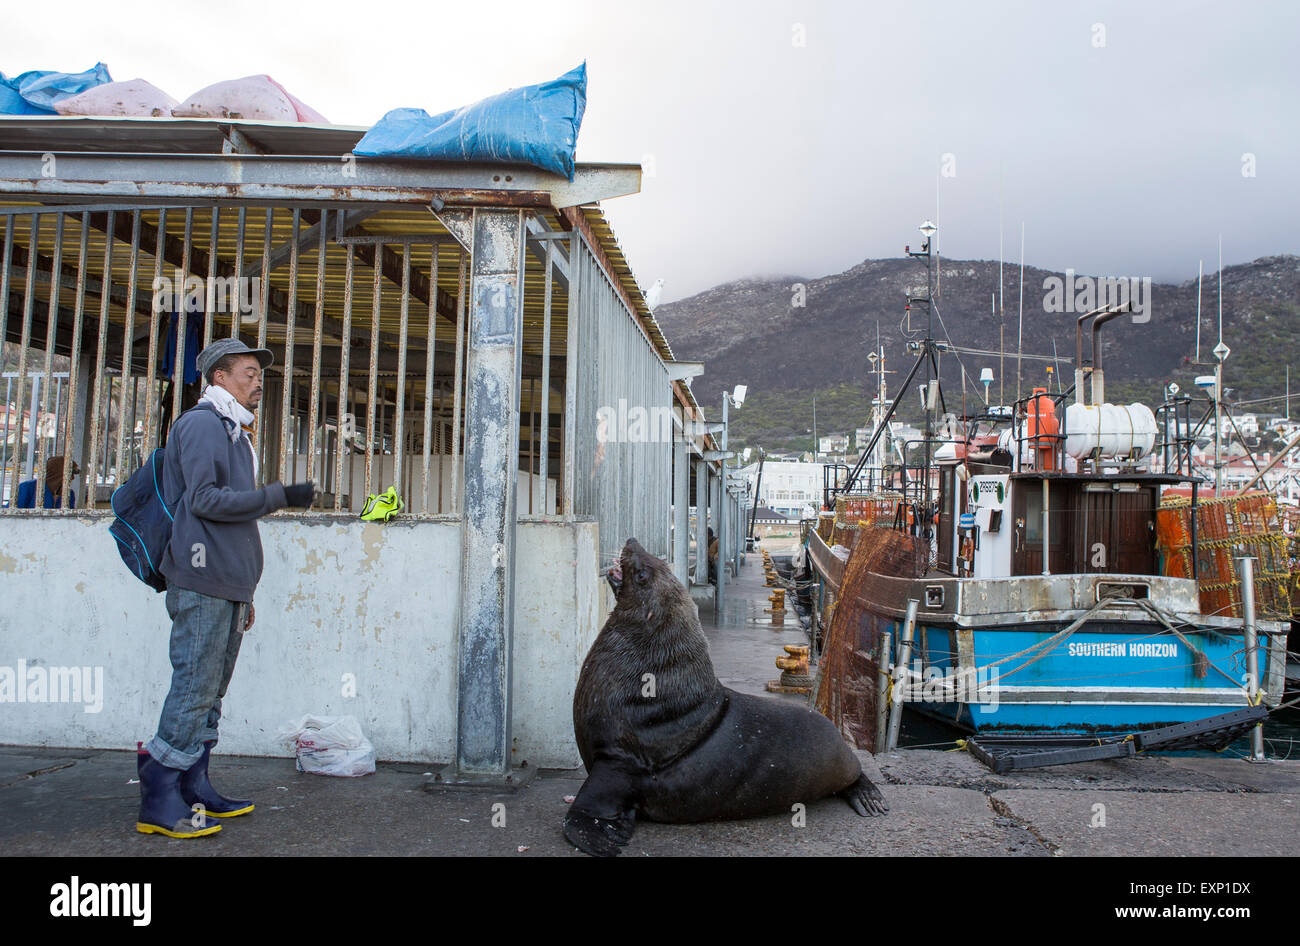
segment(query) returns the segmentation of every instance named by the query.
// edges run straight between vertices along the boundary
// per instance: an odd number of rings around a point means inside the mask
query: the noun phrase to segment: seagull
[[[648,308],[652,311],[657,307],[662,291],[664,281],[660,277],[645,294],[645,300]]]

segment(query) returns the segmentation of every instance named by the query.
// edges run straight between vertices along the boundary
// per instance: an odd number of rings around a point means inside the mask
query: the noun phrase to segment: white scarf
[[[219,415],[231,421],[234,426],[226,425],[232,443],[236,442],[242,437],[248,445],[252,456],[255,484],[258,476],[258,460],[251,441],[243,429],[243,425],[251,425],[254,421],[254,415],[238,402],[236,398],[222,386],[214,384],[208,386],[200,399],[213,405]]]

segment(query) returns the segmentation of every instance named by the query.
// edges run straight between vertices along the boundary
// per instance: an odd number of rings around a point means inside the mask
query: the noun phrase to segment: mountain
[[[719,413],[721,393],[739,382],[750,388],[742,410],[733,413],[732,444],[805,449],[811,444],[813,394],[817,397],[817,433],[847,432],[866,423],[875,382],[868,359],[878,333],[886,354],[887,384],[891,398],[915,361],[902,332],[907,297],[925,296],[927,277],[924,261],[897,259],[868,260],[844,272],[817,279],[790,277],[732,282],[657,308],[655,314],[679,359],[705,362],[705,373],[693,382],[693,391],[710,418]],[[1284,394],[1287,367],[1300,352],[1300,256],[1285,255],[1262,258],[1223,270],[1223,333],[1231,352],[1224,369],[1226,396],[1241,409],[1281,413],[1282,400],[1251,406],[1239,402]],[[994,311],[998,289],[998,261],[940,259],[935,266],[937,311],[932,335],[960,347],[990,350],[994,355],[944,354],[940,366],[948,409],[962,409],[962,364],[966,375],[965,405],[972,409],[982,396],[981,368],[993,369],[992,399],[1015,400],[1020,267],[1003,264],[1003,315]],[[1194,366],[1197,328],[1197,279],[1177,284],[1139,282],[1136,301],[1145,299],[1145,323],[1126,316],[1109,321],[1101,331],[1108,402],[1140,400],[1154,407],[1171,379],[1190,392],[1196,375],[1213,373],[1212,365]],[[1073,383],[1076,318],[1090,306],[1085,277],[1024,268],[1023,347],[1030,355],[1058,356],[1061,387]],[[1218,316],[1217,273],[1204,277],[1201,299],[1201,362],[1212,363]],[[1021,396],[1047,381],[1046,362],[1024,360]],[[899,406],[903,420],[920,417],[919,398],[912,395]],[[924,306],[911,310],[912,336],[921,337],[926,327]],[[999,369],[999,333],[1007,356]],[[1071,277],[1076,295],[1066,296]]]

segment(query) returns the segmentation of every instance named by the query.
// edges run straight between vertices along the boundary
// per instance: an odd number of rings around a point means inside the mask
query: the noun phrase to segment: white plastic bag
[[[375,755],[373,746],[365,737],[357,720],[351,716],[306,716],[280,730],[279,735],[282,741],[295,752],[298,770],[309,773],[349,777],[363,776],[375,772]]]

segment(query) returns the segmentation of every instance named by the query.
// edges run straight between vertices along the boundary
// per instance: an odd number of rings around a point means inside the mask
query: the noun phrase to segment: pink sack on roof
[[[266,78],[276,85],[287,97],[294,107],[297,114],[297,120],[304,123],[329,124],[328,120],[319,112],[299,100],[267,75]]]
[[[54,103],[55,110],[62,115],[89,116],[170,117],[178,102],[169,95],[143,79],[137,78],[131,80],[111,82],[91,88],[78,94],[64,98]]]
[[[322,115],[299,101],[268,75],[257,75],[215,83],[197,92],[170,113],[176,117],[232,118],[236,119],[328,123]]]

